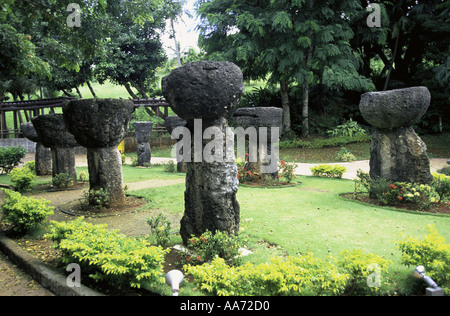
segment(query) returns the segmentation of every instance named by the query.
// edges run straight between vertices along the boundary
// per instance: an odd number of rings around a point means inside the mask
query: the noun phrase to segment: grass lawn
[[[389,207],[379,207],[343,198],[338,194],[354,191],[354,181],[339,179],[330,179],[311,177],[300,177],[301,184],[291,188],[265,189],[241,187],[238,192],[238,199],[241,209],[241,222],[246,219],[251,219],[251,223],[245,233],[247,235],[246,246],[254,253],[245,259],[256,264],[268,261],[271,256],[296,256],[310,252],[321,258],[325,258],[329,255],[338,256],[341,251],[346,250],[361,249],[366,252],[376,254],[393,261],[389,274],[392,289],[409,279],[411,269],[400,264],[400,252],[396,247],[396,242],[404,236],[413,236],[421,239],[428,234],[427,225],[432,223],[446,240],[450,240],[450,216],[416,212],[402,211]],[[134,195],[141,196],[153,201],[151,207],[167,214],[182,214],[184,209],[184,184],[167,187],[147,189],[131,192]]]

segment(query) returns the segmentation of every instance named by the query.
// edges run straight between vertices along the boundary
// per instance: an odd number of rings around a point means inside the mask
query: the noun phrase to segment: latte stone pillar
[[[361,95],[360,110],[365,120],[375,128],[372,138],[370,150],[370,178],[376,178],[380,177],[395,182],[405,182],[429,184],[432,180],[430,169],[430,162],[428,157],[426,144],[422,140],[415,132],[412,125],[418,122],[426,112],[430,104],[431,98],[429,90],[425,87],[414,87],[410,88],[379,92],[372,92]]]
[[[219,231],[233,234],[239,231],[240,209],[236,196],[238,188],[237,169],[234,151],[234,136],[229,127],[228,122],[238,104],[244,89],[242,72],[237,66],[229,62],[200,61],[195,63],[191,63],[172,71],[170,75],[163,78],[162,85],[163,94],[175,113],[187,122],[186,127],[190,131],[191,143],[191,160],[186,162],[187,167],[185,199],[185,212],[181,222],[180,234],[185,244],[192,235],[198,236],[208,230],[212,232]]]
[[[139,166],[143,166],[146,164],[150,164],[151,160],[151,149],[149,143],[153,125],[153,122],[147,121],[140,122],[135,122],[133,123],[135,130],[137,145],[137,157]]]
[[[249,140],[247,153],[249,154],[245,169],[260,177],[263,180],[269,179],[278,180],[279,141],[282,124],[282,117],[283,109],[274,107],[257,107],[255,108],[240,108],[235,111],[233,116],[234,120],[234,124],[236,128],[241,128],[238,132],[235,128],[235,132],[238,136],[238,143],[245,144],[245,140],[247,136]]]
[[[134,110],[134,105],[132,101],[119,99],[83,99],[66,102],[63,106],[64,119],[68,129],[75,137],[79,144],[87,148],[87,154],[89,177],[90,190],[98,190],[103,189],[109,192],[110,207],[123,204],[125,200],[121,159],[121,155],[117,147],[124,138],[126,134],[131,117]]]
[[[51,149],[44,146],[40,140],[34,127],[30,121],[29,123],[21,123],[21,130],[24,136],[28,139],[36,143],[35,156],[35,172],[37,176],[52,175],[52,158]]]
[[[75,157],[75,147],[79,146],[73,135],[67,130],[62,114],[49,114],[47,115],[40,115],[31,119],[33,125],[36,131],[40,141],[46,147],[51,149],[52,161],[52,175],[53,177],[59,174],[64,173],[71,175],[75,183],[77,180]]]
[[[186,121],[178,116],[170,116],[166,118],[165,122],[165,126],[169,134],[171,134],[171,136],[175,128],[180,127],[185,127],[187,123]],[[179,152],[182,150],[182,147],[178,141],[176,145],[177,161],[177,172],[186,172],[186,163],[180,159],[179,160],[179,155],[183,154]]]

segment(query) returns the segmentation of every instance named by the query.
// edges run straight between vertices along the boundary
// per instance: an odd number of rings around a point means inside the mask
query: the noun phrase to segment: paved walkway
[[[364,161],[346,162],[332,163],[328,163],[329,165],[336,165],[345,166],[347,169],[343,176],[344,179],[354,179],[356,176],[356,172],[360,169],[368,173],[370,170],[369,164],[369,160],[362,160]],[[310,168],[319,165],[319,163],[314,164],[306,163],[296,163],[297,167],[294,173],[297,175],[301,175],[308,176],[312,175]],[[437,170],[447,166],[447,159],[430,159],[430,169],[432,173],[437,171]],[[76,166],[87,166],[87,162],[86,155],[76,155]],[[176,160],[171,158],[152,157],[152,163],[156,164],[161,163],[167,163],[170,161],[176,162]],[[34,160],[34,154],[27,154],[23,161],[24,163],[28,161]],[[127,157],[127,164],[131,164],[131,159]],[[154,180],[152,180],[153,186],[157,186]],[[327,163],[320,163],[321,164],[327,164]]]

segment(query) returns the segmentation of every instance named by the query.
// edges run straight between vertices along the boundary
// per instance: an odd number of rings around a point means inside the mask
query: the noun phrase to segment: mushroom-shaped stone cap
[[[153,126],[153,122],[149,121],[134,121],[133,125],[135,129],[135,133],[137,142],[141,143],[142,142],[148,142],[150,139],[151,134]]]
[[[21,123],[21,130],[24,136],[28,139],[34,142],[40,142],[39,137],[32,123],[30,122],[26,122],[28,123]]]
[[[362,95],[360,105],[360,111],[366,121],[375,127],[382,129],[390,129],[411,126],[421,119],[426,112],[430,104],[431,99],[431,95],[429,91],[426,87],[414,87],[410,88],[378,92],[370,92]]]
[[[244,90],[243,81],[243,75],[239,67],[230,62],[204,61],[191,63],[172,71],[171,74],[163,78],[162,83],[162,88],[164,96],[171,106],[174,112],[182,118],[186,120],[199,119],[216,119],[231,116],[234,110],[237,105]]]
[[[234,122],[237,127],[242,127],[247,128],[251,126],[258,127],[282,127],[282,115],[283,111],[281,108],[271,107],[257,107],[255,108],[243,108],[237,109],[234,113]]]
[[[63,105],[64,120],[68,129],[75,137],[78,142],[83,146],[87,148],[100,148],[117,147],[125,136],[134,108],[134,104],[132,100],[112,99],[82,99],[80,100],[74,100],[67,102]]]
[[[40,115],[35,117],[31,119],[33,125],[36,131],[40,141],[45,147],[50,148],[71,148],[79,146],[73,135],[68,131],[64,122],[63,114],[49,114],[47,115]]]
[[[168,132],[171,134],[174,129],[178,127],[182,127],[186,126],[187,122],[183,119],[178,116],[171,116],[167,117],[164,124]]]

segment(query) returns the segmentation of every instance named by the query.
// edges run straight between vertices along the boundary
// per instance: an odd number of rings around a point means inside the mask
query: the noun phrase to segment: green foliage
[[[52,177],[52,185],[58,188],[66,188],[72,185],[73,185],[73,177],[69,174],[65,173],[61,173]]]
[[[171,173],[175,173],[177,169],[175,164],[171,159],[164,167],[165,172]]]
[[[151,234],[154,238],[157,245],[165,248],[170,241],[171,229],[171,224],[163,214],[161,212],[155,217],[146,220],[151,229]]]
[[[331,130],[328,131],[328,134],[333,137],[337,137],[341,136],[348,137],[352,137],[355,135],[364,135],[366,134],[365,130],[360,127],[357,122],[356,122],[351,119],[350,120],[341,125],[337,126],[335,129]]]
[[[87,180],[87,173],[85,171],[81,171],[79,174],[79,181],[84,182],[88,181]]]
[[[189,240],[187,246],[188,252],[184,253],[184,257],[181,262],[190,265],[199,265],[210,261],[217,257],[219,257],[230,265],[236,266],[240,264],[239,248],[242,246],[238,235],[229,235],[226,233],[219,231],[212,233],[211,231],[207,231],[198,237],[192,236]]]
[[[264,263],[256,266],[248,263],[238,267],[229,267],[222,258],[216,257],[211,263],[200,266],[184,266],[186,272],[191,275],[201,291],[211,295],[222,296],[299,296],[340,295],[344,293],[346,283],[349,277],[346,273],[341,273],[334,263],[316,258],[311,253],[300,257],[274,258],[268,263]]]
[[[89,205],[93,206],[97,208],[108,208],[109,206],[110,199],[109,198],[110,195],[108,190],[102,188],[97,190],[92,189],[85,193],[85,199]]]
[[[49,202],[43,199],[38,199],[22,196],[19,192],[15,192],[7,189],[3,189],[5,195],[5,199],[1,207],[3,214],[2,220],[6,223],[12,225],[14,231],[21,233],[25,233],[46,221],[49,215],[53,215],[53,207],[48,206]]]
[[[350,275],[349,281],[346,286],[345,294],[350,296],[359,295],[368,295],[378,293],[382,285],[386,280],[383,281],[383,274],[393,262],[377,255],[365,253],[361,250],[345,250],[339,254],[339,259],[337,263],[344,271]]]
[[[431,277],[437,284],[445,290],[446,294],[448,294],[450,290],[450,244],[446,243],[445,239],[438,232],[434,225],[428,225],[427,228],[429,233],[424,239],[420,240],[416,238],[408,236],[404,240],[398,241],[397,246],[402,251],[401,261],[404,265],[415,267],[422,265],[425,267],[427,275]]]
[[[431,185],[437,194],[439,198],[438,202],[440,203],[441,202],[448,198],[450,198],[450,176],[446,176],[442,174],[433,173],[432,175],[433,177],[433,181]]]
[[[319,138],[312,141],[304,140],[299,139],[293,140],[280,141],[280,149],[300,148],[313,149],[318,149],[326,147],[334,147],[346,145],[350,143],[361,142],[366,142],[370,140],[370,136],[363,134],[359,134],[351,137],[346,136],[342,136],[326,138]]]
[[[29,169],[34,173],[36,172],[35,161],[30,161],[28,162],[23,166]]]
[[[15,167],[19,165],[20,161],[24,158],[27,152],[27,150],[20,146],[18,147],[0,147],[0,168],[2,169],[2,173],[6,173],[7,174],[11,172]]]
[[[349,151],[344,147],[341,147],[340,151],[336,154],[336,158],[341,161],[346,162],[351,162],[356,160],[356,157]]]
[[[331,177],[342,178],[343,174],[346,172],[346,168],[344,166],[332,165],[319,165],[314,167],[310,168],[314,176],[323,177]]]
[[[291,183],[296,177],[296,175],[294,173],[294,172],[297,167],[295,164],[287,163],[283,160],[281,160],[279,166],[279,176],[285,179],[286,183]]]
[[[32,172],[28,167],[24,167],[22,168],[14,168],[12,172],[11,173],[11,181],[16,189],[20,192],[23,193],[31,190],[35,185],[35,181],[37,177],[34,172]]]
[[[129,238],[115,230],[109,230],[106,225],[93,225],[84,221],[83,217],[70,222],[52,222],[49,232],[45,237],[57,242],[56,247],[62,251],[64,263],[79,263],[85,273],[90,273],[90,277],[97,281],[105,281],[115,286],[122,288],[130,286],[134,288],[140,288],[144,285],[152,286],[163,283],[164,278],[163,269],[164,256],[167,252],[160,247],[151,246],[146,240],[138,238]]]

